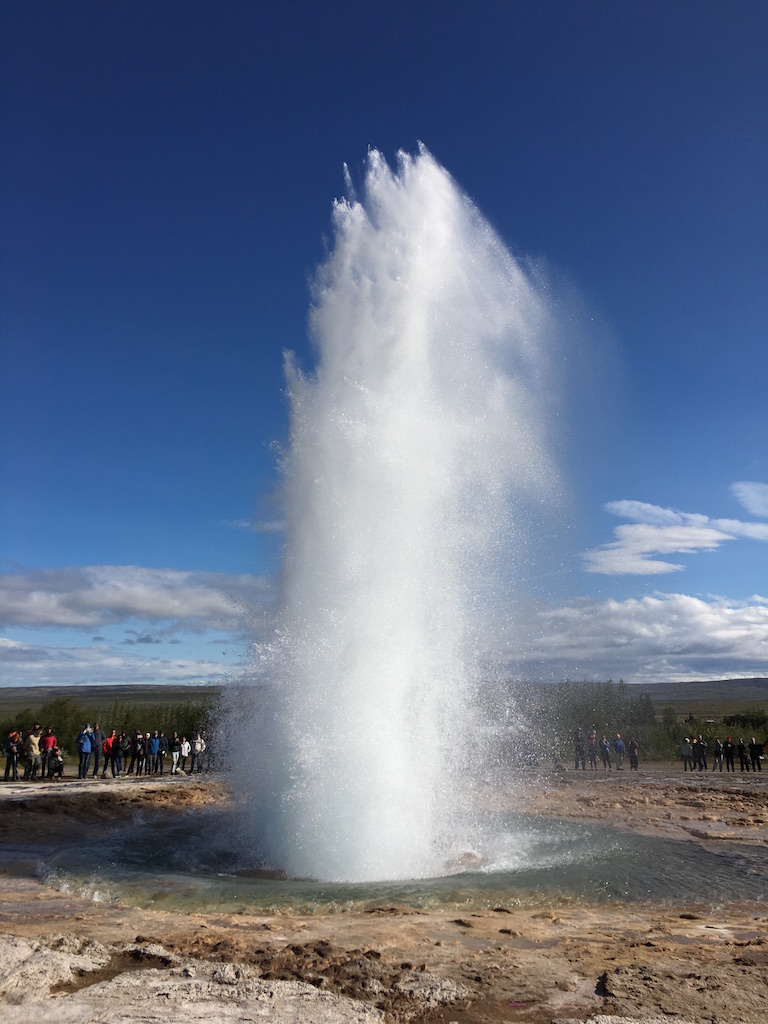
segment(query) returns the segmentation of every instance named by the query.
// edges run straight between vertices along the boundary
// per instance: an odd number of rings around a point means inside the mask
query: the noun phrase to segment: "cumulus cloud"
[[[720,597],[705,598],[677,593],[659,593],[638,599],[618,600],[581,599],[560,607],[523,610],[531,640],[527,657],[515,669],[524,676],[549,679],[570,678],[624,679],[629,682],[651,683],[664,681],[764,675],[768,656],[768,599],[758,594],[746,601],[735,601]]]
[[[619,679],[637,683],[763,675],[768,661],[768,595],[755,595],[744,601],[670,593],[657,593],[637,599],[618,600],[580,599],[553,607],[526,603],[501,616],[490,660],[513,676],[534,679]],[[47,644],[0,637],[0,674],[8,685],[224,682],[249,670],[243,665],[234,665],[219,656],[230,643],[219,639],[196,650],[194,655],[173,636],[166,645],[109,643],[67,646],[62,640]],[[130,638],[155,635],[136,631]],[[179,657],[166,656],[172,649]]]
[[[231,676],[232,668],[214,660],[187,658],[147,658],[128,653],[119,653],[107,646],[73,647],[27,643],[0,638],[0,672],[8,685],[25,686],[43,686],[96,684],[109,685],[135,683],[155,684],[218,683],[227,681]]]
[[[731,491],[744,508],[753,515],[763,517],[768,517],[768,484],[763,483],[742,481],[731,484]]]
[[[252,609],[268,601],[269,582],[261,577],[128,566],[87,566],[0,574],[0,626],[95,628],[130,620],[171,623],[175,628],[197,631],[211,628],[227,631],[239,628]]]
[[[681,562],[667,560],[664,556],[716,550],[722,543],[739,538],[768,541],[768,524],[743,522],[739,520],[714,518],[698,513],[689,513],[633,500],[622,500],[606,503],[605,510],[618,517],[633,521],[629,524],[616,527],[613,532],[615,540],[584,553],[582,557],[585,571],[607,575],[650,575],[684,570],[685,566]]]

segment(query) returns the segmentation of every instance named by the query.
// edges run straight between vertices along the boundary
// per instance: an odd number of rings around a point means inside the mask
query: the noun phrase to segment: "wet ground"
[[[586,1019],[590,1013],[617,1014],[637,1019],[654,1012],[674,1021],[761,1022],[768,1013],[768,911],[764,876],[755,875],[752,897],[711,899],[705,865],[714,850],[733,850],[735,875],[762,857],[768,844],[768,776],[685,775],[673,763],[607,777],[597,773],[570,772],[540,779],[526,794],[524,811],[544,817],[617,828],[629,836],[659,836],[674,845],[698,886],[702,899],[592,902],[548,894],[544,906],[475,906],[422,909],[385,901],[364,910],[336,907],[334,913],[177,911],[99,902],[43,884],[38,874],[40,856],[75,837],[97,845],[100,832],[158,812],[169,818],[225,805],[229,798],[221,779],[40,783],[0,787],[0,933],[39,943],[38,953],[57,954],[57,944],[100,943],[108,966],[81,972],[78,991],[59,987],[56,999],[74,1000],[104,984],[104,999],[121,978],[170,976],[196,963],[231,965],[233,977],[302,981],[317,991],[354,999],[394,1020],[480,1022]]]

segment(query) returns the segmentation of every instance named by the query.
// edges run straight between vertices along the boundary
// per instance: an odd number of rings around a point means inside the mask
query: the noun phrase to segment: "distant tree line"
[[[729,727],[735,729],[740,729],[744,732],[759,732],[762,734],[768,730],[768,712],[757,708],[751,708],[741,713],[723,717],[722,722]]]
[[[633,735],[639,743],[641,760],[678,759],[684,737],[702,735],[710,747],[717,736],[722,742],[728,734],[736,740],[756,736],[758,741],[768,743],[768,712],[756,707],[714,721],[690,716],[685,718],[670,706],[657,712],[650,692],[610,679],[604,682],[568,680],[550,684],[528,684],[516,683],[493,687],[493,696],[487,699],[488,721],[508,722],[507,746],[497,753],[507,762],[519,761],[521,753],[543,765],[557,759],[568,765],[573,760],[575,730],[580,727],[585,734],[594,727],[599,737],[605,734],[610,740],[619,732],[625,741]]]

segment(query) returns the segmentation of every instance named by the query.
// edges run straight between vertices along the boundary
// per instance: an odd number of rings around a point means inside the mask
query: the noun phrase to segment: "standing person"
[[[186,737],[182,735],[180,747],[180,771],[185,774],[187,760],[190,756],[191,752],[191,744]]]
[[[612,771],[611,757],[610,752],[610,745],[605,734],[604,734],[599,742],[599,748],[604,770],[608,770]]]
[[[623,758],[625,751],[625,745],[619,732],[613,742],[613,747],[615,755],[616,768],[617,772],[623,770]]]
[[[86,779],[91,760],[92,752],[92,728],[88,722],[80,733],[77,739],[77,744],[79,756],[78,779]]]
[[[723,750],[726,766],[726,771],[735,772],[734,763],[735,746],[732,740],[731,736],[727,736],[726,740],[723,745]]]
[[[700,762],[698,740],[694,735],[691,739],[692,756],[691,761],[691,770],[697,770],[700,766]]]
[[[132,744],[131,739],[124,730],[119,734],[117,746],[117,755],[116,768],[118,777],[122,777],[122,768],[132,751]]]
[[[41,761],[40,742],[42,738],[42,730],[39,723],[35,723],[33,729],[28,732],[24,742],[24,752],[27,762],[25,767],[24,778],[31,781],[37,777],[41,767]]]
[[[163,775],[164,769],[164,762],[169,750],[169,743],[168,739],[165,735],[163,730],[160,730],[159,735],[158,760],[158,772]]]
[[[761,762],[760,758],[763,752],[762,744],[758,743],[754,735],[749,742],[749,755],[753,772],[757,771],[761,771]]]
[[[97,721],[93,727],[91,740],[94,766],[92,777],[97,779],[99,772],[103,751],[103,745],[106,738],[106,734]]]
[[[589,732],[587,736],[587,754],[591,770],[596,770],[597,752],[597,738],[594,726]]]
[[[57,747],[57,741],[56,737],[53,733],[52,727],[50,725],[46,727],[45,732],[40,741],[41,769],[41,778],[47,777],[47,762],[53,749]]]
[[[684,771],[694,771],[693,752],[693,747],[689,738],[685,737],[681,747],[681,755],[684,766]]]
[[[151,736],[148,731],[145,736],[145,749],[146,761],[145,774],[147,775],[156,773],[158,768],[159,735],[156,729]]]
[[[136,761],[136,776],[140,777],[144,769],[146,762],[146,754],[147,754],[145,737],[141,731],[137,729],[133,742],[133,749]]]
[[[718,767],[722,773],[723,759],[723,745],[717,736],[713,746],[713,766],[712,771],[714,772]]]
[[[4,779],[7,783],[11,775],[10,781],[14,782],[18,781],[18,759],[21,748],[21,733],[17,730],[12,729],[9,733],[4,750],[6,758],[6,763]]]
[[[576,729],[574,737],[575,765],[575,770],[578,770],[580,762],[583,771],[586,767],[586,742],[581,727]]]
[[[748,754],[747,748],[742,737],[738,742],[737,750],[740,758],[740,768],[741,772],[745,771],[749,772],[750,768],[750,760]]]
[[[707,744],[702,735],[699,735],[697,742],[697,753],[699,769],[701,771],[707,771]]]
[[[630,770],[638,771],[639,757],[639,743],[634,737],[630,737],[627,746],[627,750],[630,762]]]
[[[137,728],[131,738],[130,747],[131,758],[126,773],[128,775],[133,774],[137,759],[136,750],[136,743],[138,739],[142,739],[142,747],[143,745],[143,736],[140,730]]]
[[[197,764],[197,772],[201,773],[203,769],[203,763],[202,756],[205,750],[206,744],[199,731],[192,743],[191,768],[190,774],[195,773],[195,767]]]
[[[106,777],[107,769],[110,768],[113,779],[116,773],[114,759],[117,740],[116,730],[112,729],[110,735],[104,739],[102,750],[104,758],[103,770],[101,776],[102,780]]]
[[[173,731],[172,736],[169,742],[169,750],[172,762],[171,773],[173,775],[177,774],[179,770],[179,763],[181,747],[181,741],[176,731]]]

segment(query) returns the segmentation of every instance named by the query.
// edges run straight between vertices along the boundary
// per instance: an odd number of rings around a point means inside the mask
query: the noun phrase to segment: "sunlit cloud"
[[[618,600],[583,599],[557,608],[540,608],[530,610],[527,626],[533,638],[530,655],[518,669],[519,674],[554,679],[567,677],[603,679],[623,677],[626,681],[647,683],[672,680],[740,677],[764,674],[768,658],[768,598],[758,595],[741,602],[719,597],[706,598],[676,593],[659,593],[638,599]]]
[[[507,666],[510,677],[552,680],[621,678],[637,683],[763,675],[768,661],[768,595],[755,595],[744,601],[670,593],[658,593],[637,599],[619,600],[580,599],[555,607],[529,603],[511,611],[505,623],[500,620],[496,649],[488,652],[495,663]],[[249,671],[247,662],[233,663],[225,657],[231,641],[221,638],[204,639],[197,658],[174,635],[162,646],[156,644],[156,633],[122,630],[114,643],[66,645],[60,638],[48,644],[0,637],[0,672],[7,685],[53,685],[139,683],[222,683]],[[509,642],[514,628],[515,633],[525,636],[525,643]],[[173,649],[180,657],[167,656]],[[123,636],[134,643],[122,644]]]
[[[607,575],[650,575],[685,570],[685,564],[669,560],[666,556],[695,554],[702,551],[713,551],[728,541],[738,539],[768,541],[768,524],[744,522],[740,520],[709,517],[699,513],[690,513],[632,500],[623,500],[606,503],[605,510],[618,517],[633,520],[630,524],[616,527],[613,532],[615,540],[584,553],[582,557],[585,571]]]

